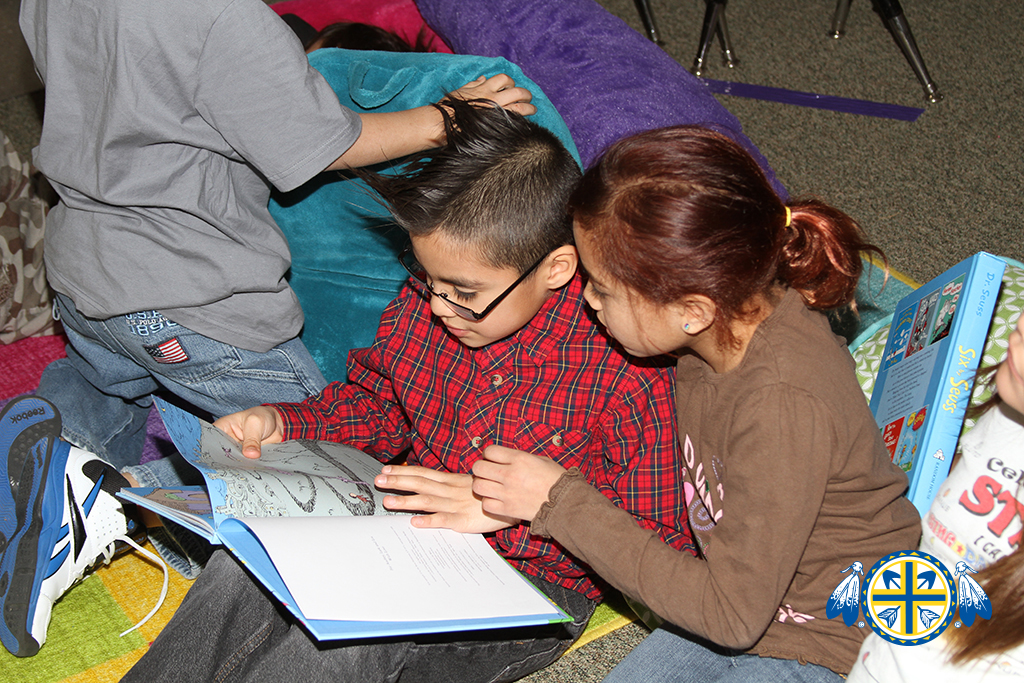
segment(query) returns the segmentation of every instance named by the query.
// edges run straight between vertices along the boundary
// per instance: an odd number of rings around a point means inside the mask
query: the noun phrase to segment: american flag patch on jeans
[[[164,364],[173,364],[188,361],[189,357],[180,344],[177,338],[173,338],[158,345],[148,346],[143,347],[151,356],[156,362]]]

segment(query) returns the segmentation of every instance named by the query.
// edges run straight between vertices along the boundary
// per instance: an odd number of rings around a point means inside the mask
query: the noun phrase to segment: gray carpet
[[[1024,30],[1018,0],[966,4],[957,0],[903,0],[904,12],[930,73],[945,97],[939,104],[927,104],[914,74],[868,0],[853,1],[845,36],[838,41],[828,38],[835,0],[734,0],[726,7],[732,41],[741,64],[732,71],[721,66],[717,42],[710,53],[707,77],[829,95],[926,108],[924,115],[911,123],[724,96],[718,99],[741,120],[748,135],[762,150],[791,194],[815,193],[854,216],[889,257],[893,266],[921,282],[977,251],[988,250],[1024,261],[1024,194],[1019,186],[1024,175],[1024,120],[1020,108],[1024,98],[1024,64],[1020,61]],[[704,8],[704,0],[650,0],[668,53],[689,68],[696,54]],[[638,30],[642,29],[633,0],[600,0],[601,4]]]
[[[1024,192],[1023,118],[1024,73],[1020,45],[1024,43],[1019,0],[966,3],[955,0],[903,0],[905,13],[928,68],[946,99],[928,106],[916,78],[868,0],[855,0],[843,39],[827,39],[835,0],[732,0],[727,10],[732,39],[741,64],[731,72],[720,66],[716,45],[710,55],[707,77],[928,109],[913,123],[723,96],[718,99],[743,122],[746,132],[762,150],[791,194],[817,194],[854,216],[889,257],[893,267],[923,282],[980,249],[1024,260]],[[17,0],[0,1],[0,127],[26,155],[39,135],[40,94],[24,95],[35,87],[16,26]],[[646,634],[641,626],[629,626],[588,645],[525,680],[531,683],[579,683],[597,681]],[[688,68],[696,52],[704,6],[703,0],[650,0],[668,53]],[[642,29],[633,0],[598,0],[637,30]]]

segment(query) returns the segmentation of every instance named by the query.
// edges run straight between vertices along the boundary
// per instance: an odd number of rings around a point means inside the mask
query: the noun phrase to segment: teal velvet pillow
[[[269,210],[289,241],[292,257],[290,280],[305,313],[305,326],[301,337],[328,381],[345,380],[348,350],[371,345],[383,309],[396,295],[408,276],[396,258],[407,242],[405,232],[390,222],[386,212],[363,182],[334,172],[323,174],[293,192],[273,196]],[[442,96],[481,75],[509,74],[519,85],[529,88],[538,111],[530,119],[552,131],[579,161],[578,152],[561,117],[537,86],[517,67],[504,59],[435,53],[393,53],[322,49],[309,55],[310,63],[323,74],[343,105],[362,112],[387,112],[407,109],[438,101]],[[401,167],[400,161],[373,169],[387,173]]]

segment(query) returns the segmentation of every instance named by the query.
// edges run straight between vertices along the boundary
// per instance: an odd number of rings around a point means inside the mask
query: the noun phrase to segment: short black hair
[[[447,138],[445,146],[419,155],[393,176],[366,172],[359,173],[379,195],[396,223],[413,236],[424,236],[437,231],[461,243],[474,246],[491,266],[498,268],[511,267],[521,274],[557,247],[572,243],[572,222],[567,210],[568,198],[582,175],[578,164],[554,133],[520,115],[486,100],[468,101],[447,97],[436,106],[442,112]]]
[[[339,48],[355,50],[369,50],[399,52],[427,51],[425,47],[419,44],[415,46],[411,45],[395,34],[377,26],[356,22],[339,22],[326,26],[304,43],[304,49],[309,50],[314,44],[321,48]]]

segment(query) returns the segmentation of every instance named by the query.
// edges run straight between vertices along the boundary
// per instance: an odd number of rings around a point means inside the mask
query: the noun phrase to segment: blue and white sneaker
[[[5,478],[0,485],[0,639],[9,651],[18,656],[31,656],[38,650],[38,643],[31,636],[29,631],[45,569],[58,534],[62,515],[62,482],[69,449],[67,444],[60,441],[61,421],[56,409],[46,401],[35,397],[26,397],[10,401],[0,414],[0,464]]]
[[[59,440],[61,426],[59,413],[49,402],[37,397],[24,397],[11,401],[0,415],[0,466],[5,467],[9,485],[0,486],[0,630],[0,642],[16,656],[33,656],[45,641],[53,604],[101,560],[108,562],[121,542],[142,551],[130,534],[144,532],[144,528],[128,517],[114,493],[129,484],[117,470],[94,455]]]

